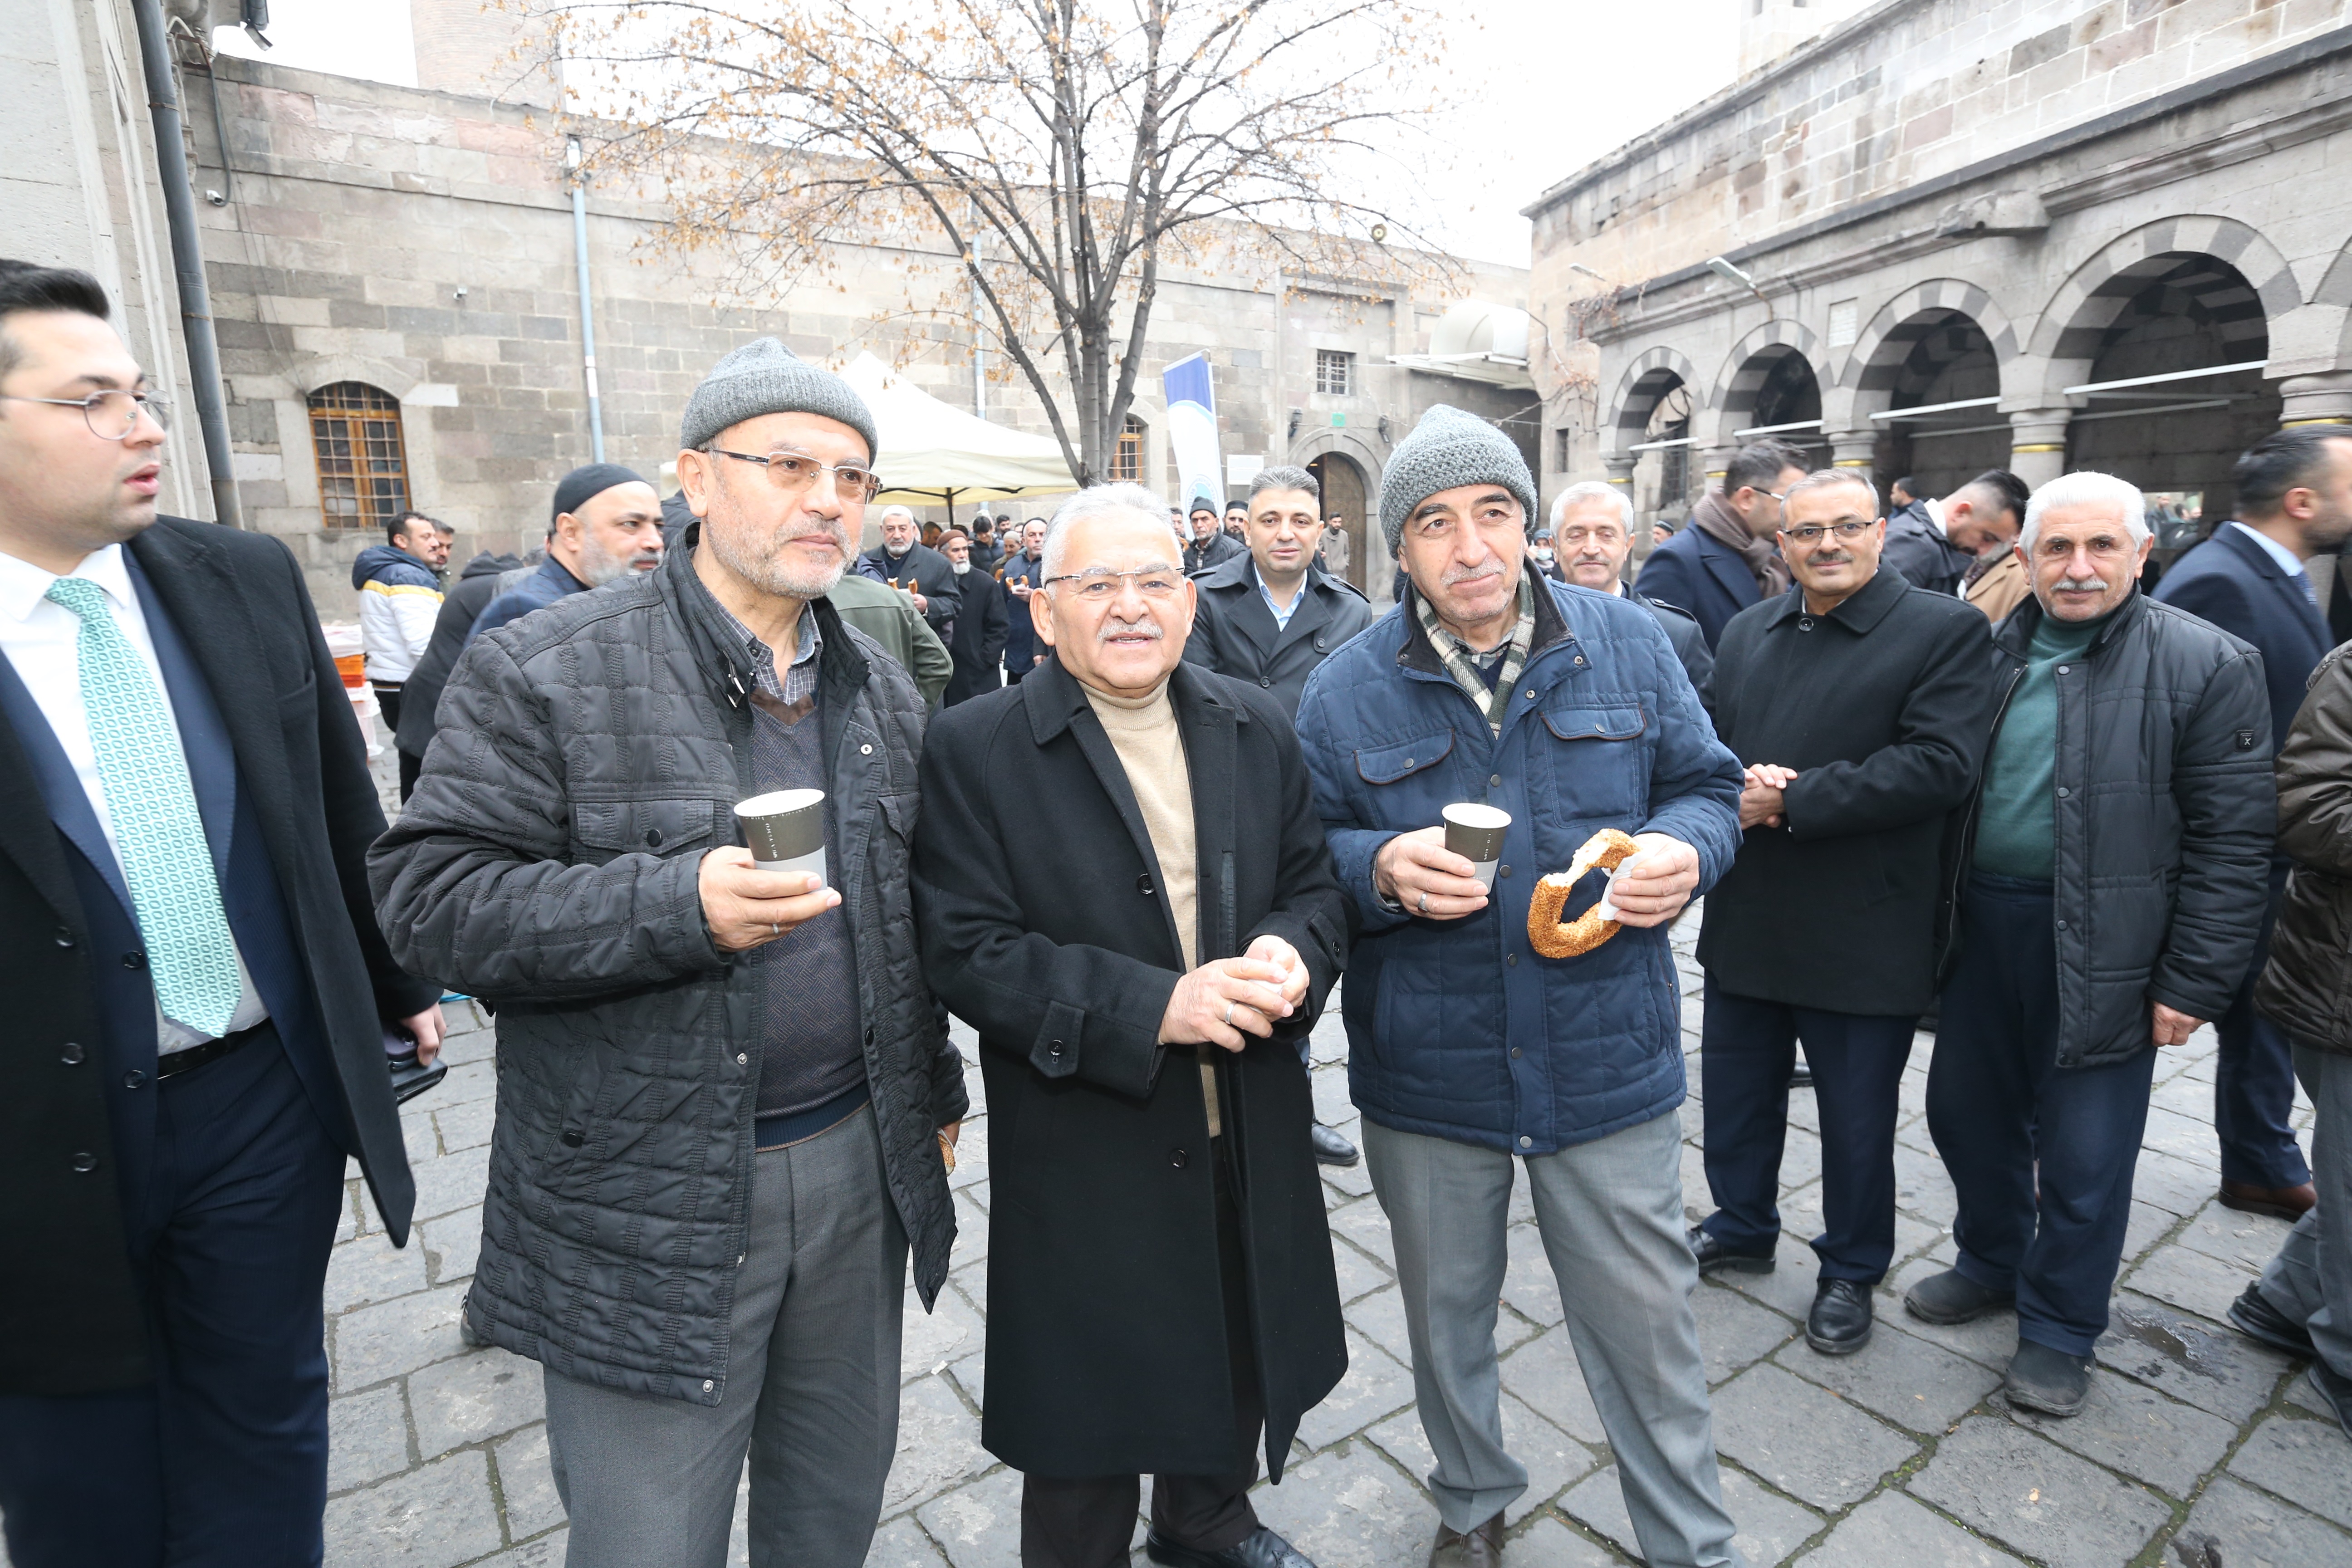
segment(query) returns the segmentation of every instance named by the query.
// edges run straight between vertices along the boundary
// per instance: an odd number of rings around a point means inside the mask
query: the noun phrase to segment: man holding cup
[[[1015,687],[943,710],[924,750],[915,877],[925,968],[940,995],[978,1030],[992,1120],[984,1447],[1023,1473],[1023,1568],[1125,1568],[1144,1473],[1154,1474],[1147,1555],[1171,1568],[1311,1568],[1251,1507],[1260,1443],[1277,1482],[1300,1416],[1339,1383],[1347,1361],[1328,1228],[1309,1140],[1313,1100],[1299,1048],[1346,957],[1346,918],[1303,763],[1282,710],[1266,692],[1181,662],[1197,593],[1160,500],[1132,483],[1081,490],[1060,508],[1044,542],[1045,576],[1029,611],[1055,657]]]
[[[1343,994],[1351,1082],[1375,1192],[1391,1226],[1422,1424],[1436,1458],[1437,1568],[1489,1568],[1501,1558],[1504,1510],[1527,1489],[1528,1470],[1503,1445],[1494,1340],[1515,1163],[1523,1163],[1573,1346],[1614,1451],[1635,1532],[1651,1563],[1714,1566],[1739,1562],[1718,1490],[1706,1375],[1689,1298],[1698,1276],[1684,1236],[1677,1108],[1685,1098],[1676,982],[1665,927],[1733,859],[1740,768],[1717,741],[1658,621],[1642,605],[1544,579],[1526,559],[1535,487],[1517,448],[1490,423],[1440,405],[1397,447],[1382,480],[1379,519],[1405,585],[1401,603],[1309,677],[1297,723],[1341,882],[1362,923]],[[1622,931],[1575,958],[1541,957],[1528,931],[1535,886],[1606,829],[1633,835],[1640,851],[1621,864],[1608,892]],[[1466,803],[1507,817],[1490,889],[1445,840],[1481,823],[1440,824],[1447,807]],[[1569,889],[1577,916],[1598,901],[1602,879],[1592,873]]]
[[[866,1556],[894,1451],[907,1256],[927,1306],[943,1283],[955,1227],[942,1155],[967,1108],[961,1067],[916,965],[908,873],[925,705],[905,671],[829,603],[874,492],[875,422],[852,386],[765,338],[721,359],[688,403],[677,471],[695,516],[657,570],[475,638],[454,672],[416,795],[370,857],[371,879],[402,963],[499,1004],[500,1072],[480,1262],[464,1312],[473,1336],[543,1363],[551,1465],[571,1521],[571,1565],[720,1565],[748,1451],[752,1562],[853,1567]],[[737,843],[739,805],[761,852]]]

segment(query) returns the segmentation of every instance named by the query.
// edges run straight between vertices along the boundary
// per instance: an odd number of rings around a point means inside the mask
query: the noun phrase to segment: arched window
[[[1134,482],[1140,480],[1142,470],[1142,447],[1146,426],[1131,414],[1126,416],[1110,467],[1110,480]]]
[[[357,382],[340,382],[322,386],[310,395],[309,406],[325,527],[333,530],[376,530],[383,528],[411,505],[399,403],[381,388]]]

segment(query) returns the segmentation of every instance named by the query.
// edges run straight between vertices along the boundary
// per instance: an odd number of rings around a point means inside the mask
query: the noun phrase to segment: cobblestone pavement
[[[2008,1316],[1942,1330],[1906,1318],[1900,1290],[1951,1258],[1952,1191],[1925,1129],[1923,1094],[1933,1036],[1919,1036],[1902,1090],[1896,1267],[1878,1295],[1879,1331],[1862,1353],[1835,1361],[1811,1352],[1801,1335],[1815,1269],[1803,1238],[1819,1226],[1819,1144],[1811,1095],[1793,1096],[1778,1272],[1702,1283],[1695,1300],[1712,1384],[1725,1494],[1751,1563],[1828,1568],[1989,1568],[2028,1561],[2060,1568],[2152,1568],[2197,1535],[2214,1537],[2226,1568],[2352,1568],[2352,1447],[2293,1363],[2223,1326],[2224,1308],[2270,1256],[2286,1226],[2220,1208],[2211,1098],[2215,1044],[2210,1028],[2160,1060],[2114,1315],[2087,1409],[2069,1422],[2010,1411],[1996,1390],[2015,1334]],[[418,1190],[416,1237],[404,1252],[386,1246],[355,1178],[326,1287],[333,1385],[328,1568],[539,1568],[562,1563],[564,1519],[548,1469],[539,1368],[458,1340],[457,1310],[476,1258],[494,1090],[494,1032],[470,1003],[453,1005],[449,1078],[404,1116]],[[1325,1172],[1352,1363],[1347,1380],[1304,1420],[1285,1484],[1258,1489],[1258,1510],[1325,1568],[1418,1568],[1435,1524],[1385,1222],[1360,1168]],[[1009,1568],[1016,1563],[1018,1479],[978,1447],[989,1192],[986,1120],[972,1036],[958,1026],[975,1110],[954,1182],[961,1226],[950,1284],[928,1317],[908,1294],[899,1448],[873,1568]],[[1594,1568],[1639,1561],[1606,1444],[1576,1365],[1521,1185],[1499,1323],[1505,1426],[1533,1482],[1507,1516],[1514,1568]],[[1685,1192],[1695,1216],[1709,1207],[1699,1152],[1696,915],[1675,933],[1693,1099],[1683,1113]],[[1314,1041],[1315,1100],[1323,1121],[1356,1135],[1336,1017]],[[746,1562],[740,1502],[733,1562]]]

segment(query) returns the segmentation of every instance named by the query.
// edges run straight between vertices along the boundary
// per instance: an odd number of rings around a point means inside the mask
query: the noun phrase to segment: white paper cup
[[[1498,808],[1477,803],[1458,803],[1445,806],[1441,813],[1445,824],[1445,844],[1448,850],[1473,861],[1476,877],[1484,888],[1491,893],[1510,816]]]
[[[772,792],[746,799],[734,808],[757,867],[764,871],[812,871],[823,887],[827,878],[825,846],[824,792],[817,789],[797,789]]]

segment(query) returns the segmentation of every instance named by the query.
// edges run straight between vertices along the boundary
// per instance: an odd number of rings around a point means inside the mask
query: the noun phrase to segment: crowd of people
[[[0,261],[0,920],[20,1016],[0,1096],[0,1515],[17,1565],[316,1563],[329,1443],[320,1291],[352,1159],[398,1246],[414,1203],[386,1058],[432,1062],[445,984],[496,1008],[499,1090],[467,1336],[539,1362],[572,1565],[719,1564],[747,1462],[752,1563],[856,1565],[869,1550],[897,1446],[905,1279],[933,1304],[956,1237],[949,1180],[971,1104],[950,1016],[977,1031],[992,1173],[982,1445],[1022,1475],[1020,1556],[1030,1568],[1123,1564],[1150,1474],[1146,1554],[1178,1568],[1312,1568],[1251,1504],[1349,1364],[1318,1163],[1364,1163],[1390,1229],[1435,1504],[1433,1568],[1494,1568],[1529,1471],[1503,1432],[1494,1332],[1520,1179],[1644,1557],[1663,1568],[1737,1564],[1692,1295],[1702,1275],[1784,1261],[1778,1190],[1793,1088],[1816,1096],[1823,1176],[1811,1350],[1862,1352],[1894,1251],[1896,1091],[1923,1019],[1935,1029],[1927,1124],[1956,1189],[1954,1264],[1912,1285],[1902,1310],[1936,1324],[2014,1311],[2008,1402],[2057,1418],[2083,1408],[2116,1275],[2158,1054],[2215,1024],[2221,1203],[2295,1225],[2231,1321],[2293,1355],[2352,1427],[2352,1260],[2327,1218],[2352,1210],[2352,1038],[2342,961],[2352,862],[2352,668],[2330,645],[2305,563],[2352,539],[2352,432],[2285,429],[2238,461],[2235,515],[2145,592],[2147,503],[2125,479],[2077,471],[2032,491],[2000,471],[1886,515],[1870,481],[1769,441],[1748,448],[1634,577],[1633,510],[1614,486],[1572,484],[1543,508],[1518,447],[1486,420],[1435,406],[1395,446],[1375,504],[1399,602],[1370,604],[1310,472],[1267,468],[1229,510],[1097,484],[1042,517],[926,531],[901,507],[858,549],[890,455],[851,385],[764,338],[714,364],[682,409],[676,496],[613,464],[562,479],[540,559],[478,558],[444,591],[447,531],[411,513],[353,568],[373,680],[401,752],[403,811],[389,826],[298,566],[277,540],[157,515],[164,413],[87,275]],[[1682,996],[1667,931],[1699,898],[1706,1218],[1688,1224],[1682,1174]],[[1337,1000],[1362,1150],[1316,1121],[1306,1041]],[[820,872],[756,860],[738,805],[821,802]],[[2298,1073],[2317,1108],[2308,1162],[2291,1123]],[[1496,839],[1475,859],[1448,839],[1462,807]],[[1562,883],[1606,841],[1614,869]]]

